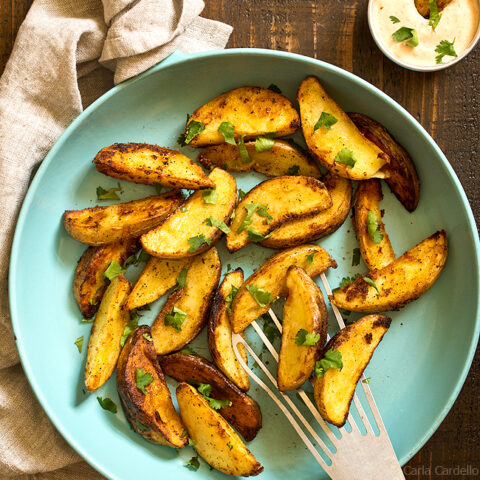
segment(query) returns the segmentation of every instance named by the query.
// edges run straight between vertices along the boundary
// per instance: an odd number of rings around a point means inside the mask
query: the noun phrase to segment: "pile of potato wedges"
[[[132,429],[147,441],[175,448],[192,447],[212,468],[235,476],[254,476],[264,469],[243,442],[253,440],[263,425],[259,404],[248,394],[251,379],[241,364],[248,364],[246,350],[239,344],[237,357],[232,342],[232,333],[239,333],[268,312],[276,299],[285,298],[276,385],[280,391],[295,390],[311,380],[317,408],[324,419],[337,427],[345,424],[356,385],[392,321],[381,313],[395,310],[420,297],[436,282],[446,262],[448,247],[446,232],[441,229],[397,258],[391,243],[380,206],[383,180],[409,213],[416,209],[420,198],[420,183],[412,158],[381,124],[363,114],[345,112],[328,94],[317,77],[308,77],[299,85],[297,105],[276,90],[249,86],[225,92],[197,109],[187,119],[181,145],[202,149],[196,160],[170,148],[141,143],[117,143],[101,149],[92,161],[100,174],[157,188],[157,194],[133,201],[64,212],[65,231],[87,247],[74,271],[73,294],[84,319],[93,319],[85,369],[86,390],[95,392],[116,372],[119,400]],[[344,279],[328,298],[337,308],[368,314],[327,339],[328,308],[314,278],[338,264],[316,241],[338,230],[353,207],[353,224],[367,273],[357,278]],[[246,280],[240,266],[233,266],[221,279],[222,263],[215,244],[224,236],[227,252],[234,253],[251,244],[278,250]],[[238,190],[234,173],[254,171],[269,177],[245,193]],[[138,324],[139,312],[164,295],[166,299],[151,326]],[[189,345],[206,327],[211,360],[197,355]],[[125,276],[129,265],[146,263],[133,286]],[[286,137],[302,131],[306,149]],[[175,393],[177,409],[165,376],[179,382]]]

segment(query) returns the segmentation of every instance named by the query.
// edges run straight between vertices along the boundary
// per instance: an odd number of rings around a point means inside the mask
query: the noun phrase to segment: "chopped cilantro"
[[[275,134],[273,131],[272,133],[268,133],[264,135],[257,137],[255,141],[255,150],[259,153],[270,150],[273,148],[275,142],[274,137],[275,139]]]
[[[201,234],[194,237],[188,238],[188,242],[191,246],[188,251],[191,252],[195,252],[205,243],[210,246],[211,240],[210,238],[206,238],[204,234]]]
[[[103,409],[115,414],[117,413],[117,407],[116,405],[110,398],[106,397],[102,399],[102,397],[98,396],[97,395],[97,399],[100,405]]]
[[[259,205],[257,210],[256,211],[257,215],[258,215],[267,219],[267,224],[271,223],[270,222],[273,218],[268,212],[268,207],[265,205]]]
[[[315,375],[319,378],[323,377],[326,371],[331,368],[342,369],[343,367],[342,356],[340,351],[336,350],[329,349],[321,360],[317,361],[315,365]]]
[[[120,342],[121,347],[123,347],[126,341],[131,333],[138,325],[138,319],[137,317],[133,317],[129,322],[124,328],[124,329]]]
[[[311,254],[306,255],[307,261],[310,265],[313,264],[313,258],[316,252],[312,252]]]
[[[246,288],[258,304],[262,308],[267,306],[272,300],[272,294],[269,292],[260,288],[255,284],[250,285],[246,285]]]
[[[250,228],[247,228],[246,231],[248,235],[248,241],[256,243],[261,242],[269,238],[273,233],[273,231],[269,234],[265,236],[254,230]]]
[[[194,443],[192,439],[190,438],[188,438],[188,446],[194,447]]]
[[[120,184],[118,188],[110,188],[109,190],[105,190],[102,186],[98,186],[96,190],[98,200],[106,200],[111,199],[120,200],[120,198],[116,193],[117,191],[121,192],[122,190],[120,186]]]
[[[141,336],[147,340],[151,342],[153,341],[152,337],[147,333],[145,333]]]
[[[378,220],[375,214],[370,210],[369,211],[367,217],[367,226],[369,235],[372,240],[375,244],[379,244],[383,240],[384,236],[381,232]]]
[[[406,44],[410,46],[414,47],[418,46],[419,42],[417,32],[415,29],[407,27],[402,27],[395,31],[392,35],[393,40],[398,43],[402,42],[407,41]]]
[[[146,372],[142,369],[137,368],[136,371],[136,385],[139,390],[145,395],[146,395],[146,391],[145,387],[151,384],[154,380],[154,378],[152,374],[148,372]]]
[[[442,40],[437,46],[435,50],[435,52],[439,53],[440,54],[436,56],[436,63],[438,64],[442,63],[443,57],[446,56],[450,56],[457,57],[457,53],[456,53],[454,48],[455,38],[453,42],[449,42],[448,40]]]
[[[226,310],[231,313],[231,309],[232,303],[239,290],[236,286],[232,285],[231,286],[231,290],[229,294],[225,297],[226,306]]]
[[[189,469],[189,470],[196,471],[199,469],[200,465],[199,458],[198,456],[193,456],[185,465],[185,467]]]
[[[276,85],[272,83],[267,88],[272,91],[276,93],[282,94],[280,93],[282,93],[279,87]]]
[[[350,168],[353,168],[357,161],[354,157],[353,151],[346,148],[344,148],[338,152],[334,160],[339,163],[342,163],[346,165]]]
[[[299,174],[300,167],[297,165],[293,165],[288,168],[286,172],[286,175],[290,176],[294,176]]]
[[[360,262],[360,250],[359,248],[355,248],[353,249],[352,262],[352,266],[358,266]]]
[[[236,145],[235,139],[234,136],[234,126],[229,122],[225,122],[225,121],[220,124],[218,131],[224,138],[226,143],[233,144],[231,145]]]
[[[369,378],[365,378],[363,381],[362,379],[362,383],[369,384],[371,380],[371,377],[367,377]]]
[[[246,193],[241,189],[238,190],[239,199],[241,200],[245,197]]]
[[[83,352],[82,351],[82,349],[84,338],[83,336],[79,337],[78,337],[74,343],[75,344],[77,348],[79,353]]]
[[[360,275],[362,274],[358,273],[351,277],[343,277],[340,283],[339,287],[336,288],[331,291],[334,292],[340,289],[349,285],[362,276]]]
[[[202,198],[203,196],[204,203],[212,204],[216,204],[218,197],[217,191],[215,186],[215,188],[207,189],[202,190]]]
[[[181,207],[180,210],[183,214],[184,213],[188,211],[189,210],[185,207]]]
[[[192,120],[187,124],[185,133],[184,142],[185,145],[189,144],[191,141],[203,131],[205,130],[205,125],[201,122]],[[187,118],[187,123],[188,121],[188,116]]]
[[[435,0],[429,0],[428,5],[429,3],[429,25],[432,26],[432,29],[434,32],[439,23],[442,16],[439,12],[438,7],[437,1]]]
[[[314,127],[314,131],[323,127],[328,130],[330,130],[332,126],[338,122],[338,120],[335,116],[331,114],[326,112],[322,112],[317,122]]]
[[[246,227],[252,224],[252,217],[255,211],[256,211],[260,204],[258,203],[252,203],[245,205],[245,209],[247,212],[247,214],[243,221],[237,230],[237,233],[241,233]]]
[[[297,333],[295,339],[295,343],[300,346],[315,346],[318,342],[320,339],[320,334],[316,333],[310,333],[305,329],[300,329]]]
[[[397,24],[395,23],[400,23],[400,19],[397,17],[392,15],[392,16],[389,17],[392,22],[392,23]]]
[[[138,255],[134,254],[127,258],[127,259],[124,263],[124,268],[130,266],[128,265],[132,265],[136,266],[140,263],[144,263],[148,261],[150,257],[151,256],[147,253],[142,249],[141,249]]]
[[[228,447],[230,451],[235,447],[229,443],[231,442],[227,442],[227,447]]]
[[[231,229],[221,220],[216,219],[212,217],[208,217],[205,222],[208,226],[219,228],[223,233],[228,234],[231,232]]]
[[[95,320],[92,318],[82,318],[81,321],[83,323],[91,323]]]
[[[186,281],[188,270],[187,268],[183,268],[177,277],[176,282],[175,290],[177,290],[184,287],[186,285]]]
[[[175,306],[174,306],[171,312],[165,315],[164,320],[164,324],[172,326],[177,332],[181,332],[182,325],[185,320],[188,314]]]
[[[103,275],[111,281],[116,277],[121,274],[126,273],[127,269],[122,267],[118,262],[114,261],[112,261],[104,272]]]
[[[212,388],[210,384],[206,384],[198,382],[194,382],[197,386],[198,391],[200,392],[209,403],[211,408],[215,410],[218,410],[225,407],[233,405],[230,400],[218,400],[210,397]]]
[[[242,165],[243,164],[252,163],[252,159],[249,154],[248,150],[247,150],[245,145],[244,140],[245,135],[242,135],[240,139],[238,141],[238,146]]]
[[[377,293],[379,293],[379,290],[374,281],[368,277],[363,277],[363,280],[368,284],[374,288],[376,289]]]

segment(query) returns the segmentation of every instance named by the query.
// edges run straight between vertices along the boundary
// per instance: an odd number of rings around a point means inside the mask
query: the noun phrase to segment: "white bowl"
[[[375,28],[373,20],[373,6],[374,0],[369,0],[368,9],[368,23],[371,34],[376,44],[385,56],[400,66],[410,70],[424,72],[432,72],[442,70],[456,64],[468,55],[477,45],[480,39],[480,16],[476,33],[468,48],[460,54],[453,60],[446,63],[438,64],[430,66],[419,66],[405,62],[393,55],[383,44]]]

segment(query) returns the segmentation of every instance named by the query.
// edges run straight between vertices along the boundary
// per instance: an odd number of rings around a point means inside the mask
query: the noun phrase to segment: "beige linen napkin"
[[[25,478],[46,479],[65,479],[102,478],[71,449],[53,427],[36,400],[22,371],[10,323],[7,290],[8,266],[11,244],[18,212],[30,181],[37,167],[64,129],[89,104],[112,86],[141,72],[157,63],[177,49],[187,52],[224,48],[232,30],[230,26],[199,17],[204,5],[203,0],[35,0],[20,30],[10,59],[0,80],[0,213],[2,220],[0,237],[0,478]]]

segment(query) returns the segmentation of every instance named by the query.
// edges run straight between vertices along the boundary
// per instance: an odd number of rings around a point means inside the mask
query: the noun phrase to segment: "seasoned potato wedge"
[[[155,351],[150,335],[150,328],[145,325],[140,325],[130,334],[121,352],[117,367],[117,388],[123,409],[132,429],[148,441],[155,444],[165,445],[175,448],[181,448],[187,445],[188,441],[187,433],[179,415],[174,407],[168,387],[161,369],[158,363]],[[143,387],[146,394],[138,387],[137,376],[145,374],[153,377],[151,383]]]
[[[237,201],[236,181],[233,177],[222,169],[216,168],[210,173],[209,178],[215,183],[216,187],[213,191],[207,190],[195,192],[187,200],[181,208],[176,210],[173,214],[160,225],[142,236],[141,241],[143,248],[151,255],[163,258],[181,258],[198,255],[209,248],[221,237],[222,231],[217,227],[207,225],[206,221],[210,218],[228,223]],[[190,243],[194,239],[203,240],[200,246]],[[210,192],[213,198],[203,197]]]
[[[87,208],[82,210],[67,210],[64,214],[64,225],[67,232],[76,240],[87,245],[98,246],[118,242],[124,239],[137,237],[158,225],[182,203],[183,198],[180,192],[172,191],[164,194],[124,203],[108,206]]]
[[[300,125],[299,116],[291,101],[284,96],[268,89],[263,88],[246,86],[231,90],[220,95],[199,108],[193,113],[186,126],[186,136],[188,132],[188,125],[194,121],[204,123],[205,129],[192,139],[189,145],[193,147],[200,147],[224,143],[224,136],[218,130],[222,122],[229,122],[234,126],[235,140],[245,135],[246,140],[269,133],[275,133],[278,138],[294,133]]]
[[[73,291],[76,302],[84,318],[90,318],[94,316],[99,307],[100,302],[107,287],[107,280],[104,274],[110,263],[114,261],[122,265],[128,257],[135,252],[137,243],[135,239],[130,239],[125,241],[111,244],[99,247],[88,247],[80,258],[75,271],[73,285]]]
[[[158,183],[167,187],[192,189],[213,188],[214,184],[205,174],[201,167],[179,152],[155,145],[140,143],[117,143],[100,150],[93,161],[97,170],[105,175],[142,184],[152,185]]]
[[[415,0],[415,5],[417,9],[419,12],[423,17],[428,18],[430,13],[429,4],[429,0]],[[437,2],[438,10],[441,11],[449,4],[453,1],[451,0],[437,0]]]
[[[217,250],[213,248],[195,258],[188,270],[185,286],[181,289],[173,292],[168,298],[164,306],[153,323],[151,329],[157,354],[162,355],[181,349],[198,335],[207,322],[212,299],[219,282],[221,265]],[[171,314],[175,317],[172,323],[168,323]],[[176,314],[179,309],[180,313]]]
[[[237,251],[252,241],[258,241],[258,234],[261,238],[266,236],[286,221],[314,215],[331,207],[332,201],[324,184],[318,180],[310,177],[298,176],[283,176],[267,180],[261,183],[248,192],[235,209],[235,216],[231,224],[231,232],[227,234],[226,241],[227,249],[231,252]],[[253,208],[255,212],[251,215],[247,208]],[[251,204],[257,205],[256,210]]]
[[[115,369],[121,348],[120,342],[124,329],[131,317],[125,305],[130,291],[130,284],[121,274],[112,280],[105,292],[91,330],[88,347],[85,371],[85,384],[88,391],[95,391],[107,381]]]
[[[188,269],[192,261],[192,258],[177,259],[162,259],[155,257],[150,257],[144,269],[140,275],[127,301],[127,308],[130,310],[141,307],[154,301],[164,294],[177,283],[177,278],[184,269]]]
[[[248,391],[250,386],[248,374],[244,370],[238,361],[232,346],[232,331],[229,316],[229,311],[233,297],[243,283],[244,279],[242,268],[239,268],[225,276],[214,297],[212,309],[208,325],[208,344],[210,353],[215,364],[237,387],[244,391]],[[248,363],[245,347],[239,343],[238,348],[239,352],[245,362]]]
[[[175,353],[161,358],[159,362],[165,374],[180,382],[184,381],[208,384],[212,387],[210,397],[219,400],[229,400],[233,405],[220,408],[219,413],[248,441],[253,440],[262,426],[262,416],[258,404],[249,396],[240,390],[209,361],[199,356],[179,353]]]
[[[348,113],[349,116],[363,135],[376,145],[389,156],[390,160],[389,164],[382,169],[386,175],[385,181],[389,186],[392,191],[409,212],[414,211],[418,204],[420,193],[420,181],[413,162],[410,156],[402,146],[398,144],[385,128],[379,123],[370,118],[365,115],[357,113]]]
[[[300,108],[302,127],[305,140],[310,151],[319,162],[329,170],[343,177],[358,180],[364,180],[373,176],[384,176],[379,171],[388,161],[388,156],[362,135],[348,116],[325,91],[317,78],[310,75],[301,84],[297,93],[297,98]],[[316,125],[322,113],[327,113],[334,116],[338,121],[329,128],[322,126],[315,130]],[[347,165],[348,152],[353,152],[354,165],[351,167]]]
[[[352,194],[352,188],[351,181],[329,172],[322,180],[326,187],[332,200],[332,205],[331,207],[312,216],[294,220],[289,220],[274,230],[269,238],[261,242],[262,246],[270,248],[282,249],[304,244],[323,237],[337,230],[343,223],[346,219],[351,208]]]
[[[380,181],[376,179],[370,179],[360,183],[355,194],[354,205],[354,217],[353,222],[359,244],[361,255],[368,269],[371,270],[380,269],[392,263],[396,258],[382,219],[382,216],[379,204],[383,197]],[[372,237],[369,232],[369,224],[368,219],[369,215],[374,217],[378,225],[376,230]],[[375,223],[371,222],[371,230],[375,229]],[[376,244],[374,240],[379,241]]]
[[[275,140],[272,148],[261,152],[256,151],[254,141],[244,143],[252,161],[248,163],[243,163],[240,156],[240,152],[238,147],[227,143],[208,147],[202,151],[197,159],[205,168],[219,167],[229,171],[238,172],[248,172],[253,170],[270,177],[286,175],[291,173],[315,178],[319,178],[323,175],[315,162],[297,148],[293,147],[288,141],[278,139]]]
[[[397,310],[406,304],[418,298],[423,294],[435,283],[443,269],[448,255],[448,246],[446,233],[442,230],[437,232],[406,252],[390,264],[379,270],[375,270],[361,277],[352,283],[335,291],[331,297],[332,302],[338,307],[349,311],[366,312],[377,312]],[[378,292],[363,279],[368,276],[377,286]]]
[[[319,349],[323,349],[327,338],[328,318],[327,310],[320,289],[305,271],[296,265],[291,265],[288,270],[286,277],[286,286],[288,290],[288,296],[284,308],[282,337],[277,374],[278,387],[280,391],[296,390],[310,377],[316,362]],[[303,330],[310,334],[318,334],[320,337],[314,345],[297,345],[297,335]]]
[[[182,420],[186,426],[196,451],[210,466],[224,473],[235,476],[255,476],[262,472],[263,468],[253,455],[246,447],[236,433],[228,424],[223,417],[210,407],[208,401],[194,388],[186,383],[180,383],[177,387],[176,394]]]
[[[337,350],[341,353],[343,366],[341,369],[335,368],[329,368],[321,378],[314,377],[313,381],[315,402],[322,417],[331,424],[341,427],[346,423],[350,406],[358,381],[369,362],[376,348],[391,324],[391,319],[379,314],[366,316],[341,330],[328,342],[324,349],[324,353],[330,349]]]
[[[271,257],[254,273],[244,283],[239,290],[232,304],[232,314],[230,318],[232,329],[235,333],[240,333],[253,321],[269,310],[271,304],[278,296],[285,297],[289,294],[285,284],[286,275],[290,265],[296,265],[304,269],[310,277],[315,277],[330,267],[336,268],[337,264],[321,246],[313,244],[307,244],[279,252]],[[258,288],[270,293],[270,301],[260,305],[250,292]]]

